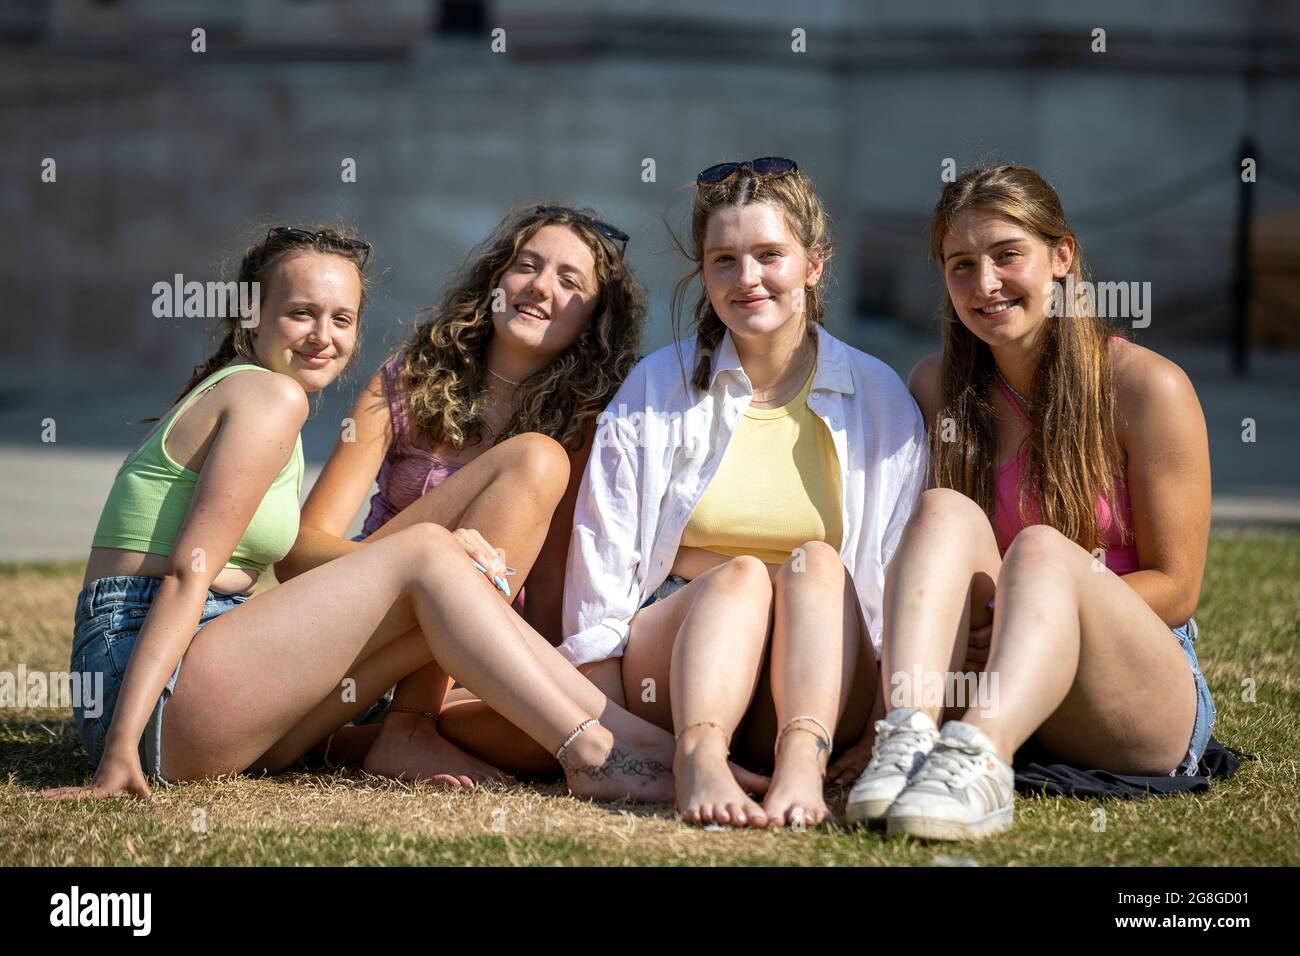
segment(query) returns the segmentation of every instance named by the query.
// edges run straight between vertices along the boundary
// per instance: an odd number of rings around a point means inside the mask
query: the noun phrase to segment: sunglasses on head
[[[360,269],[365,270],[372,250],[371,244],[362,240],[319,233],[295,227],[276,226],[269,229],[267,236],[267,242],[273,237],[323,244],[346,251],[363,253]]]
[[[578,220],[589,226],[606,238],[618,245],[620,255],[625,255],[626,246],[630,240],[629,235],[611,224],[596,219],[590,216],[565,207],[551,206],[537,206],[533,213],[539,216],[556,215],[570,217]]]
[[[797,164],[793,160],[781,157],[769,156],[738,163],[734,162],[725,162],[709,167],[698,174],[696,178],[697,186],[708,186],[722,184],[741,172],[748,172],[758,178],[777,178],[798,170]]]

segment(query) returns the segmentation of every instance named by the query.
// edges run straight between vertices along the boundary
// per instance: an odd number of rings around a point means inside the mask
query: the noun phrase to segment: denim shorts
[[[688,584],[688,580],[676,574],[670,574],[666,580],[650,595],[639,609],[643,609],[658,601],[666,598]]]
[[[114,576],[97,579],[82,589],[77,599],[70,670],[84,674],[103,673],[103,694],[95,716],[89,716],[78,702],[73,708],[74,722],[90,762],[98,765],[131,653],[162,579],[142,576]],[[162,713],[179,677],[181,662],[177,662],[145,726],[139,745],[142,770],[165,784],[171,783],[161,775]],[[247,595],[228,595],[209,591],[195,635],[212,619],[248,601]]]
[[[1172,631],[1190,664],[1194,679],[1197,698],[1196,714],[1188,752],[1181,764],[1171,775],[1197,775],[1199,762],[1205,751],[1210,739],[1216,712],[1212,697],[1193,646],[1198,634],[1198,628],[1193,618],[1186,623]]]

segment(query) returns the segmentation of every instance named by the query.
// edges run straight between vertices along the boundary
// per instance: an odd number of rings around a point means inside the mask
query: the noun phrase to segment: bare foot
[[[655,757],[655,748],[642,740],[616,737],[608,728],[598,725],[578,736],[565,754],[564,768],[567,785],[575,796],[598,800],[628,799],[639,803],[671,803],[676,792],[671,768]]]
[[[818,737],[808,733],[793,731],[785,735],[764,806],[770,823],[775,826],[798,825],[818,825],[828,818],[829,812],[823,796],[825,767],[828,755],[823,741]]]
[[[366,772],[396,779],[432,781],[454,789],[469,788],[480,782],[512,783],[514,779],[497,768],[466,753],[439,734],[433,721],[419,714],[391,713],[385,716],[380,732],[361,765]]]
[[[645,758],[657,761],[666,767],[673,765],[676,752],[676,744],[673,734],[660,727],[619,708],[612,707],[600,716],[602,725],[611,731],[617,739]],[[732,762],[727,763],[739,786],[748,794],[761,796],[766,793],[771,781],[769,777],[749,771]],[[675,792],[668,792],[665,799],[657,802],[671,803],[675,801]]]
[[[686,730],[679,741],[674,762],[674,770],[677,777],[677,807],[684,821],[693,824],[715,823],[737,827],[762,827],[768,823],[764,809],[747,796],[726,760],[726,741],[716,728],[697,725]]]
[[[301,764],[310,770],[332,770],[341,767],[360,767],[381,730],[381,726],[377,724],[357,726],[348,723],[331,734],[302,756]]]

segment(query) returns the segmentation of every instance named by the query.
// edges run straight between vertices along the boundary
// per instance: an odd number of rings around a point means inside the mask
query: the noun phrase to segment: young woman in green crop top
[[[90,785],[46,791],[53,798],[150,794],[146,773],[167,782],[290,766],[318,739],[348,720],[392,683],[434,660],[559,759],[572,791],[588,797],[658,799],[671,794],[671,738],[612,705],[544,640],[533,642],[514,625],[504,600],[451,531],[430,523],[417,524],[251,597],[257,576],[289,551],[297,534],[302,465],[300,430],[308,412],[307,395],[329,386],[355,355],[369,245],[339,231],[274,228],[244,254],[238,281],[258,284],[259,311],[248,319],[228,318],[223,345],[192,377],[175,405],[119,470],[96,533],[77,610],[71,665],[88,679],[103,674],[102,706],[74,708],[74,718],[96,771]]]

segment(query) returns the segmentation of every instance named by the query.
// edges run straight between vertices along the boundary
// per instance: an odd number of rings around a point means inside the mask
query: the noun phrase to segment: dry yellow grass
[[[1300,730],[1296,640],[1300,635],[1300,536],[1243,538],[1216,536],[1199,621],[1206,640],[1197,644],[1220,710],[1216,736],[1259,757],[1205,795],[1131,802],[1020,798],[1013,832],[976,845],[929,845],[834,827],[795,832],[717,832],[684,826],[670,808],[588,803],[571,798],[557,785],[528,785],[454,792],[351,773],[289,774],[259,779],[236,777],[156,790],[152,806],[121,800],[54,805],[35,796],[39,787],[86,781],[90,772],[66,709],[0,710],[0,865],[253,864],[328,865],[403,864],[670,864],[924,865],[968,860],[987,865],[1089,864],[1093,865],[1300,864],[1295,832],[1300,831]],[[66,670],[74,599],[81,582],[78,568],[0,568],[0,670]],[[1241,680],[1250,677],[1259,685],[1255,703],[1241,700]],[[832,809],[841,810],[844,791],[833,792]],[[1103,809],[1105,828],[1098,831],[1096,809]]]

